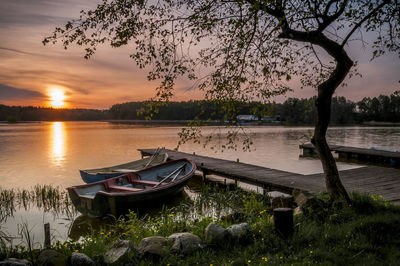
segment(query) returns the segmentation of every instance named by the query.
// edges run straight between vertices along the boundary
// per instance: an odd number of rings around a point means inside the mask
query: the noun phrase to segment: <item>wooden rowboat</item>
[[[133,172],[149,167],[163,163],[168,159],[168,155],[165,153],[163,154],[159,154],[151,157],[147,157],[143,159],[123,164],[107,167],[94,169],[80,170],[80,174],[82,178],[85,183],[91,183],[101,181],[110,178],[122,175],[122,174],[127,173]]]
[[[74,186],[67,188],[70,197],[74,205],[78,211],[85,215],[95,217],[100,217],[109,214],[116,216],[125,212],[129,209],[139,208],[153,205],[182,191],[186,183],[194,174],[196,167],[194,163],[185,159],[178,159],[180,160],[169,161],[162,164],[132,173],[125,174],[120,176],[89,184]]]

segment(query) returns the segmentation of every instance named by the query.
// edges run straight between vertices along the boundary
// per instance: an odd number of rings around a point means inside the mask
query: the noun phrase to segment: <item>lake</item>
[[[151,148],[164,147],[170,149],[175,148],[179,140],[178,135],[182,127],[154,126],[150,127],[146,126],[100,122],[39,122],[37,123],[22,123],[12,124],[0,123],[0,174],[2,188],[24,188],[29,189],[38,184],[59,186],[65,188],[69,186],[83,183],[79,175],[78,169],[98,168],[140,159],[139,148]],[[309,141],[312,135],[312,127],[298,127],[266,126],[264,127],[246,127],[245,132],[252,135],[253,144],[251,152],[243,152],[239,146],[238,150],[229,150],[219,151],[219,147],[224,144],[223,134],[227,130],[216,127],[205,128],[203,132],[217,136],[205,149],[201,144],[188,143],[181,146],[179,150],[186,152],[232,160],[239,160],[243,162],[286,171],[303,174],[322,173],[322,166],[318,160],[307,158],[299,158],[301,151],[298,146]],[[373,147],[395,151],[400,149],[400,127],[333,127],[328,130],[328,143],[333,144],[368,148]],[[42,243],[42,227],[45,222],[50,222],[55,229],[58,239],[65,240],[68,234],[68,229],[71,225],[70,217],[56,216],[37,208],[32,208],[28,210],[22,209],[18,210],[1,224],[0,229],[14,236],[18,231],[21,223],[27,222],[34,232],[38,234],[35,239]],[[338,163],[339,169],[351,169],[360,165]]]

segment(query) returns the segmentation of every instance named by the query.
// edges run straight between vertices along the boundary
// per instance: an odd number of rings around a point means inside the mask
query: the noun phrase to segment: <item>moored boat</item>
[[[119,176],[125,173],[135,172],[136,171],[163,163],[168,159],[168,155],[165,153],[163,154],[158,154],[154,156],[144,158],[140,160],[130,162],[113,166],[95,169],[79,170],[83,181],[86,183],[92,183]]]
[[[155,203],[159,203],[168,198],[182,191],[186,183],[194,174],[196,167],[194,163],[186,159],[180,159],[178,160],[170,161],[132,173],[124,174],[120,176],[89,184],[74,186],[67,188],[70,197],[74,205],[78,211],[87,216],[100,217],[108,214],[117,215],[124,213],[128,210],[152,205]]]

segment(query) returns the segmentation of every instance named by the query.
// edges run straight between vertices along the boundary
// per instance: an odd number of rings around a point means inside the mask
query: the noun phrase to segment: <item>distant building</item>
[[[237,123],[241,124],[256,123],[258,121],[258,117],[257,117],[253,115],[237,115],[236,118]]]

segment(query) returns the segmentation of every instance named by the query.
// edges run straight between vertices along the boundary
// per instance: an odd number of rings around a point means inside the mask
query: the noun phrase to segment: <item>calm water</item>
[[[45,122],[39,123],[0,124],[0,166],[1,188],[31,188],[37,184],[49,184],[64,187],[83,183],[77,169],[95,168],[112,165],[139,159],[140,155],[137,148],[148,148],[165,147],[171,149],[177,147],[179,127],[148,127],[133,125],[123,125],[100,122]],[[303,174],[322,172],[322,168],[319,161],[312,159],[300,159],[299,144],[308,142],[312,134],[312,128],[300,127],[249,127],[247,133],[253,135],[253,152],[226,150],[222,152],[216,152],[208,147],[196,144],[186,144],[181,147],[181,151],[234,160],[238,159],[242,162]],[[377,127],[342,127],[330,129],[328,133],[329,143],[343,145],[368,148],[373,147],[391,150],[400,150],[400,128],[390,127],[381,128]],[[71,222],[65,217],[57,217],[36,209],[17,211],[14,216],[1,225],[2,230],[6,229],[12,234],[18,230],[16,225],[29,218],[29,224],[40,232],[44,222],[61,225],[56,228],[60,238],[66,237]],[[339,169],[345,169],[359,167],[355,165],[339,163]],[[217,128],[211,127],[204,130],[210,133],[216,134],[221,131]],[[222,144],[217,138],[211,145],[217,147]],[[40,233],[37,239],[41,239]]]

